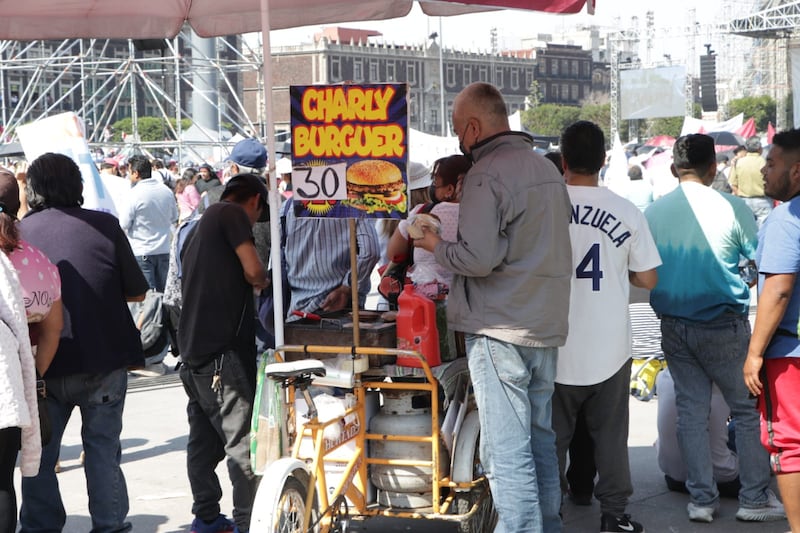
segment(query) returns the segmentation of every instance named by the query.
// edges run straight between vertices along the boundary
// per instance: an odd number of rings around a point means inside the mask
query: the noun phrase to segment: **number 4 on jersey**
[[[600,291],[600,281],[603,277],[603,273],[600,267],[600,243],[594,243],[578,265],[576,269],[576,278],[581,279],[592,279],[592,291]]]

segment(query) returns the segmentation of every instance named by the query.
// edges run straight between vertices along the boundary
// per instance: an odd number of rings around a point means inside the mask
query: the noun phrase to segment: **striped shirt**
[[[316,312],[331,291],[342,285],[350,286],[350,273],[349,226],[348,219],[296,218],[292,206],[293,202],[287,200],[282,207],[282,220],[285,224],[286,243],[283,252],[288,281],[291,289],[291,302],[288,311],[295,310]],[[360,219],[356,221],[358,284],[359,306],[363,308],[364,302],[370,289],[370,275],[380,256],[379,242],[373,221],[369,219]],[[294,318],[289,314],[289,321]]]

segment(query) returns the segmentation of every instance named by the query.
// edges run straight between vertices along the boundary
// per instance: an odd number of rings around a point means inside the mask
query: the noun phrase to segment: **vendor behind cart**
[[[296,218],[292,202],[285,202],[282,208],[281,218],[284,233],[283,254],[285,274],[290,286],[291,299],[287,321],[299,319],[292,311],[311,313],[331,312],[347,308],[351,305],[349,229],[347,219]],[[380,245],[372,219],[360,219],[356,222],[359,308],[362,308],[370,288],[370,273],[380,257]]]

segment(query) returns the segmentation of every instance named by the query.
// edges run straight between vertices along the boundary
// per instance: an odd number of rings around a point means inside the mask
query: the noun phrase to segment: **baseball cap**
[[[242,166],[256,169],[260,169],[266,167],[267,157],[267,152],[263,145],[257,140],[253,138],[248,138],[240,141],[236,144],[227,160]]]
[[[244,190],[253,194],[259,194],[263,209],[257,221],[262,222],[269,220],[268,192],[264,180],[254,174],[246,173],[241,173],[233,176],[226,182],[225,187],[220,198],[224,199],[235,191]]]

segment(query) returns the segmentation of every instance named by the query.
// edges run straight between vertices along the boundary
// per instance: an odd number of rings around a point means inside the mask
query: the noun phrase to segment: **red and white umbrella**
[[[651,146],[665,148],[672,148],[674,144],[676,139],[674,137],[667,135],[660,135],[651,138],[645,142],[645,146]]]
[[[129,38],[142,39],[171,38],[178,34],[186,21],[200,37],[219,36],[311,25],[339,23],[348,21],[375,20],[403,17],[410,12],[414,0],[119,0],[72,0],[56,2],[52,0],[28,0],[22,1],[0,0],[0,39],[25,40],[79,38]],[[425,13],[432,16],[444,16],[504,8],[562,13],[577,13],[587,4],[587,0],[477,0],[443,1],[421,0],[419,4]],[[593,12],[595,0],[589,0],[588,12]]]

